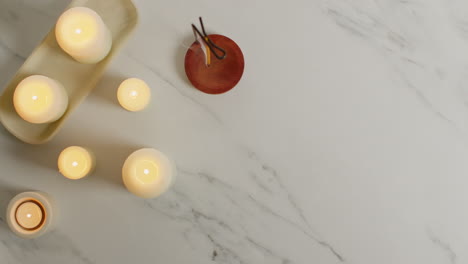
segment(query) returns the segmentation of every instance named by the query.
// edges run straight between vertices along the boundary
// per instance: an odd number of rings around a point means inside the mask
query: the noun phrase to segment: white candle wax
[[[14,233],[20,237],[30,239],[39,237],[49,231],[53,226],[55,219],[55,215],[52,198],[47,194],[40,192],[25,192],[17,195],[10,201],[7,209],[6,216],[7,224]]]
[[[123,181],[127,189],[132,193],[143,198],[153,198],[158,196],[167,191],[175,179],[175,168],[173,164],[164,154],[157,150],[147,148],[145,149],[140,149],[129,156],[125,162],[122,171]]]
[[[62,117],[68,106],[68,96],[63,86],[57,81],[42,75],[34,75],[26,78],[18,84],[14,93],[13,100],[15,109],[19,116],[28,122],[37,124],[50,123],[55,121]]]
[[[64,12],[57,21],[55,32],[57,41],[60,47],[73,58],[79,62],[89,64],[97,63],[106,57],[111,49],[112,45],[112,35],[100,16],[94,10],[84,7],[74,7]]]
[[[151,99],[151,91],[149,87],[143,80],[135,78],[131,78],[122,82],[119,87],[117,94],[118,100],[121,106],[125,109],[133,112],[140,111],[146,108],[149,103]]]
[[[69,179],[77,180],[87,176],[94,170],[95,164],[95,159],[94,154],[90,151],[84,148],[77,146],[72,146],[63,150],[59,156],[58,163],[59,172],[64,176]]]

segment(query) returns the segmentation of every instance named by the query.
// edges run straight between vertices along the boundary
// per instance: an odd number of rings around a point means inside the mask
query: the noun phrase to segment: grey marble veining
[[[468,107],[468,2],[460,0],[394,0],[234,1],[152,1],[136,0],[141,22],[135,34],[112,64],[95,90],[71,117],[57,137],[45,146],[30,146],[19,142],[0,128],[0,210],[17,191],[40,190],[55,196],[60,209],[60,220],[56,229],[42,238],[26,241],[15,237],[0,217],[0,263],[217,263],[221,264],[398,263],[466,263],[468,259],[465,248],[468,244],[466,207],[468,182]],[[187,47],[194,41],[190,26],[200,15],[204,17],[208,31],[227,35],[240,44],[246,59],[246,72],[238,87],[223,95],[206,95],[192,88],[185,77],[183,60]],[[0,0],[0,84],[5,84],[52,26],[68,2],[55,0]],[[158,148],[173,158],[178,168],[177,182],[169,192],[157,199],[143,200],[128,193],[122,185],[120,170],[126,156],[140,147]],[[78,181],[66,181],[56,170],[56,158],[62,149],[70,144],[88,146],[97,152],[98,166],[94,176]],[[140,113],[128,113],[117,105],[115,94],[118,83],[128,77],[141,77],[150,84],[154,95],[150,108]],[[212,12],[213,5],[225,12]]]

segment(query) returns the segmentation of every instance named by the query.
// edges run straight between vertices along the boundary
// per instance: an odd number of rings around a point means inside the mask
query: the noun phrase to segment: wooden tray
[[[10,82],[5,88],[3,93],[0,97],[0,121],[9,132],[24,142],[32,144],[42,144],[52,139],[69,115],[87,96],[94,88],[111,60],[136,26],[138,21],[138,14],[135,6],[131,0],[74,0],[68,8],[80,6],[91,8],[99,14],[111,32],[113,40],[113,46],[108,56],[102,61],[96,64],[82,64],[75,61],[58,46],[55,35],[55,25],[42,42],[24,63]],[[32,124],[25,121],[16,113],[13,103],[13,94],[18,83],[26,77],[36,74],[44,75],[57,80],[63,84],[69,95],[69,106],[62,118],[50,124]]]

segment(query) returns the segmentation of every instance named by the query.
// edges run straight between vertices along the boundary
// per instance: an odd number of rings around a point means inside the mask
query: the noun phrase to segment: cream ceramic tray
[[[93,89],[99,80],[108,64],[137,25],[138,17],[137,10],[131,0],[74,0],[67,9],[72,7],[81,6],[91,8],[100,15],[112,34],[113,46],[108,56],[102,61],[96,64],[82,64],[77,62],[68,55],[59,47],[55,37],[54,27],[48,34],[43,41],[33,52],[6,87],[0,98],[0,121],[9,132],[24,142],[32,144],[42,144],[52,139],[69,115],[85,98]],[[25,121],[16,113],[13,104],[13,94],[18,83],[24,78],[35,74],[44,75],[57,80],[63,84],[69,95],[69,106],[63,117],[54,123],[46,124],[32,124]]]

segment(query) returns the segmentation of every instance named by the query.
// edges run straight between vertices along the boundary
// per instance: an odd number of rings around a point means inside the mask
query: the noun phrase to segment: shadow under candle
[[[60,152],[67,147],[72,146],[80,146],[88,149],[94,153],[96,160],[96,166],[94,171],[87,177],[83,180],[88,180],[92,181],[97,180],[103,180],[119,187],[120,188],[125,188],[122,181],[122,166],[129,155],[143,146],[122,140],[111,135],[97,135],[88,130],[75,130],[68,132],[66,142],[62,141],[60,144],[61,148],[54,160],[56,162]]]
[[[126,144],[122,142],[114,142],[110,143],[99,142],[101,143],[90,144],[89,147],[94,153],[96,157],[96,169],[90,177],[95,177],[98,179],[102,179],[119,187],[125,189],[122,179],[122,168],[125,161],[130,154],[143,147],[136,146],[131,144]]]
[[[10,152],[16,159],[20,160],[26,164],[26,166],[38,166],[53,171],[57,171],[57,159],[61,149],[58,145],[54,144],[38,145],[31,145],[20,141],[16,139],[14,143],[8,146]]]
[[[129,77],[117,74],[106,73],[101,79],[98,83],[95,88],[90,95],[90,99],[94,98],[103,102],[109,105],[115,106],[120,108],[117,98],[117,91],[119,86],[123,81]]]
[[[5,61],[0,62],[0,93],[3,93],[4,86],[12,79],[15,73],[23,63],[24,59],[23,58],[16,55],[12,55],[12,57],[11,57]],[[1,51],[1,46],[0,49]]]
[[[24,189],[17,186],[13,186],[2,181],[0,181],[0,226],[5,226],[3,227],[7,228],[6,219],[6,211],[9,203],[12,198],[18,194],[27,190]]]
[[[52,177],[64,177],[58,171],[58,158],[61,152],[66,148],[70,146],[79,146],[87,148],[94,153],[96,160],[96,167],[93,173],[82,180],[88,181],[103,180],[121,188],[125,188],[122,181],[122,166],[129,155],[135,151],[144,147],[137,144],[128,143],[110,136],[104,137],[86,133],[77,129],[76,131],[67,134],[66,142],[62,138],[61,142],[54,141],[44,145],[30,145],[13,139],[6,146],[11,154],[18,160],[22,162],[27,166],[38,166],[50,170]]]

